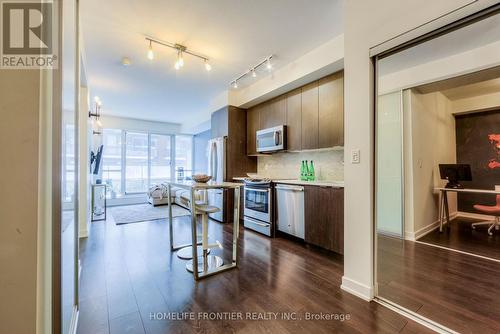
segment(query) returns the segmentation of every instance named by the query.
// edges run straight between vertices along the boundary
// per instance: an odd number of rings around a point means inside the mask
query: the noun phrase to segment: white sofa
[[[164,205],[168,203],[167,196],[167,188],[166,184],[161,184],[155,185],[150,188],[147,195],[148,202],[154,206]],[[181,206],[185,208],[188,208],[190,200],[190,195],[189,191],[181,188],[172,187],[171,190],[172,202]],[[201,197],[198,193],[195,197],[196,200],[201,200]]]

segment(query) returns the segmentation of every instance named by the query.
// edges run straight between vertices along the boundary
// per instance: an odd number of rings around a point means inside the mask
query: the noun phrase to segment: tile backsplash
[[[258,160],[257,173],[261,176],[271,178],[275,178],[298,179],[300,175],[300,166],[302,160],[313,160],[316,174],[316,179],[322,181],[344,181],[344,150],[341,148],[333,149],[297,152],[285,152],[262,156],[258,156]]]

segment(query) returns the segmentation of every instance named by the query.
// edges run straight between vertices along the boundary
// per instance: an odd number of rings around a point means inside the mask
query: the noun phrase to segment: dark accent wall
[[[197,174],[207,174],[208,170],[208,159],[207,150],[208,142],[211,136],[211,131],[210,129],[203,132],[194,135],[194,172]]]
[[[460,182],[467,188],[488,189],[494,190],[495,185],[500,185],[500,109],[496,110],[465,115],[456,116],[456,145],[457,163],[465,163],[471,165],[472,177],[472,181],[466,182]],[[458,211],[478,213],[473,207],[474,204],[495,205],[495,195],[468,194],[458,194]]]

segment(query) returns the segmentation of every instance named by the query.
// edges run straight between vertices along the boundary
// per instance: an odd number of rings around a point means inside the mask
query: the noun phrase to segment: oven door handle
[[[249,217],[245,217],[245,221],[246,220],[254,224],[264,227],[269,227],[270,224],[263,223],[259,222],[258,221],[254,219]]]
[[[271,190],[269,189],[261,189],[249,188],[245,188],[245,192],[248,191],[263,192],[268,192]]]

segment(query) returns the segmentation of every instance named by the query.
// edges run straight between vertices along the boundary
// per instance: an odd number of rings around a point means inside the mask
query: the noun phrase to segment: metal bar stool
[[[222,249],[222,245],[217,240],[213,243],[209,244],[208,239],[208,214],[213,213],[220,211],[218,207],[207,205],[209,204],[197,204],[197,202],[195,206],[196,210],[196,215],[200,214],[202,219],[202,256],[198,256],[197,266],[198,268],[197,272],[202,272],[214,269],[223,266],[223,261],[221,257],[213,255],[209,255],[210,249],[219,247],[218,248]],[[192,258],[186,265],[186,269],[190,272],[193,272],[193,262]]]
[[[189,260],[193,258],[193,252],[192,245],[188,246],[185,246],[179,249],[176,254],[178,258],[185,260]],[[206,189],[205,191],[201,191],[201,200],[196,200],[195,202],[197,206],[200,205],[208,204],[208,197]],[[198,254],[202,253],[203,249],[201,246],[197,246],[197,252]],[[197,238],[197,245],[202,245],[201,244],[202,242],[201,238]],[[197,211],[195,215],[202,215],[202,213]],[[190,207],[190,203],[186,203],[188,207]],[[208,249],[208,253],[210,253],[210,249]]]

